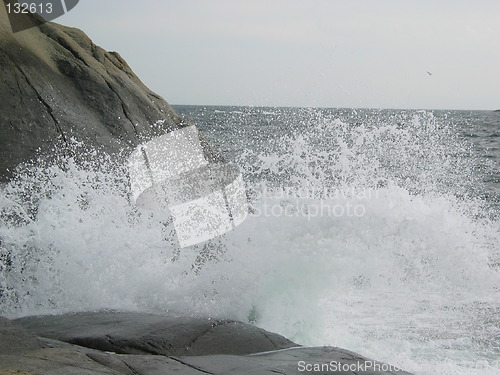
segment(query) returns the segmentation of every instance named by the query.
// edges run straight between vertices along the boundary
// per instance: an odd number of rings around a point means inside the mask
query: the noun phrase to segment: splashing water
[[[130,203],[130,190],[125,166],[79,144],[50,162],[41,160],[21,167],[13,180],[2,188],[0,196],[1,223],[0,232],[0,314],[12,317],[32,314],[109,309],[152,311],[178,310],[188,314],[240,319],[282,334],[301,344],[342,346],[419,374],[495,374],[499,368],[500,281],[496,208],[480,196],[483,189],[473,150],[447,121],[441,121],[428,112],[404,112],[385,116],[362,113],[333,114],[318,110],[305,110],[288,114],[283,111],[261,113],[239,111],[230,117],[238,116],[240,126],[211,140],[223,149],[235,151],[234,158],[245,171],[252,211],[247,221],[231,233],[207,244],[178,251],[168,212],[139,210]],[[246,116],[261,124],[273,116],[277,126],[254,128],[241,119]],[[83,162],[69,155],[86,154]]]

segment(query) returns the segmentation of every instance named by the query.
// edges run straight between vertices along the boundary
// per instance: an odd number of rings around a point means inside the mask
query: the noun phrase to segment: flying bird
[[[432,76],[432,73],[428,71],[427,70],[427,74],[430,76]]]

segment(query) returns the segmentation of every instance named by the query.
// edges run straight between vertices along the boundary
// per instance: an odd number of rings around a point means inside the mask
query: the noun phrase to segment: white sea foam
[[[312,117],[308,129],[277,139],[263,150],[246,150],[238,160],[246,173],[253,212],[242,225],[222,238],[179,252],[167,212],[143,211],[130,204],[130,191],[125,167],[76,145],[72,154],[88,153],[83,162],[64,154],[55,161],[27,165],[1,192],[0,314],[15,317],[32,314],[107,309],[154,311],[176,310],[190,314],[239,319],[284,335],[304,345],[338,345],[419,374],[494,374],[498,372],[500,277],[497,248],[499,236],[486,204],[473,196],[478,184],[468,146],[455,137],[453,132],[424,112],[401,125],[391,122],[351,127],[337,119]],[[288,204],[311,211],[313,207],[363,205],[363,215],[286,215],[276,208],[277,215],[257,215],[264,206],[283,207]]]

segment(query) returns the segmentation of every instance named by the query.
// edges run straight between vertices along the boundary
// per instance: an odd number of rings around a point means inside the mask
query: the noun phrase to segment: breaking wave
[[[299,117],[275,110],[260,114],[261,121],[273,115],[276,126],[235,129],[225,137],[206,133],[241,166],[247,182],[251,213],[243,224],[223,237],[180,250],[167,212],[141,210],[130,203],[130,190],[126,167],[103,154],[77,142],[53,155],[19,167],[14,179],[2,187],[0,195],[0,314],[12,317],[34,314],[111,309],[159,312],[173,310],[190,314],[239,319],[284,335],[302,345],[338,345],[419,374],[495,374],[499,367],[500,281],[496,206],[485,197],[482,177],[472,146],[460,138],[450,121],[438,120],[430,112],[405,112],[384,116],[364,114],[326,114],[320,110],[302,110]],[[231,116],[245,116],[243,110]]]

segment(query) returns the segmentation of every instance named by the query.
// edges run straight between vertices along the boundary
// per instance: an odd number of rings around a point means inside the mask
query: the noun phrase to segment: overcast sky
[[[79,5],[56,22],[83,29],[97,44],[108,50],[118,51],[128,62],[143,82],[172,104],[289,106],[454,109],[500,109],[500,1],[496,0],[364,0],[148,0],[140,1],[118,0],[80,0]]]

